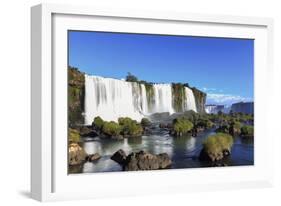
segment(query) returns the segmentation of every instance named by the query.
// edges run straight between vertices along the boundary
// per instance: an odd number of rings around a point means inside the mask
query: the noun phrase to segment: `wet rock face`
[[[214,162],[219,161],[230,155],[230,151],[228,150],[224,150],[221,152],[213,153],[209,153],[205,151],[207,150],[203,149],[202,149],[200,153],[199,159],[202,161],[209,161]]]
[[[123,165],[125,164],[126,158],[126,153],[121,149],[119,150],[112,155],[114,156],[111,156],[111,159],[118,163],[118,164]]]
[[[77,165],[83,163],[85,160],[87,155],[83,148],[77,143],[71,143],[68,148],[69,152],[69,157],[68,155],[69,161],[69,165]]]
[[[123,166],[123,170],[128,171],[149,170],[163,169],[168,168],[171,164],[172,163],[168,155],[169,154],[164,153],[156,155],[151,154],[147,152],[141,151],[136,153],[134,152],[126,156],[125,152],[123,150],[119,150],[110,158]]]
[[[196,88],[192,87],[194,88],[191,88],[195,97],[195,100],[198,114],[199,113],[205,113],[205,109],[206,97],[207,96],[206,93],[205,93],[201,91]]]
[[[96,154],[89,155],[85,158],[89,161],[92,162],[99,160],[101,157],[102,156],[98,153],[94,153]]]

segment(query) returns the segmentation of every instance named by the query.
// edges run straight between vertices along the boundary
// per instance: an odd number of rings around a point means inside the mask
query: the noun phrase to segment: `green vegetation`
[[[197,110],[198,113],[203,114],[205,113],[205,107],[204,107],[206,100],[206,93],[203,92],[199,90],[195,87],[190,87],[188,88],[192,89],[195,99]]]
[[[245,137],[253,137],[254,135],[254,127],[252,126],[246,125],[242,127],[241,130],[241,135]]]
[[[147,127],[151,125],[151,123],[149,119],[147,118],[142,118],[141,120],[141,124],[143,127]]]
[[[202,127],[206,129],[212,128],[214,125],[214,124],[211,120],[207,119],[200,118],[197,123],[196,126],[198,127]]]
[[[69,128],[68,130],[69,142],[80,142],[80,135],[79,131],[75,129]]]
[[[120,118],[119,117],[118,122],[121,128],[121,135],[128,136],[141,136],[143,132],[143,130],[142,126],[135,121],[128,117],[123,117],[125,118]]]
[[[148,105],[148,109],[150,110],[154,109],[152,107],[154,104],[155,99],[154,98],[155,95],[154,92],[153,84],[148,83],[144,83],[146,92]]]
[[[232,121],[230,124],[229,131],[229,133],[233,135],[236,134],[240,134],[242,125],[240,122],[236,121]]]
[[[118,119],[118,123],[113,121],[107,122],[109,121],[105,121],[100,117],[98,116],[94,118],[92,125],[92,126],[94,130],[102,135],[110,137],[118,137],[124,136],[122,137],[135,136],[141,136],[143,133],[143,129],[142,125],[128,117],[122,117]],[[143,124],[150,124],[149,120],[145,118],[142,121]]]
[[[172,88],[173,104],[173,108],[174,108],[176,112],[182,112],[184,108],[186,96],[185,91],[185,86],[183,84],[179,83],[172,83]]]
[[[77,68],[69,67],[68,68],[68,117],[68,121],[69,125],[82,124],[84,123],[84,119],[82,115],[82,114],[84,110],[84,99],[85,85],[85,81],[84,74],[80,72]]]
[[[138,78],[130,73],[129,71],[126,77],[126,81],[131,82],[138,82]]]
[[[233,144],[233,140],[232,136],[224,133],[218,133],[208,137],[203,143],[204,150],[209,154],[216,156],[219,154],[223,153],[224,150],[230,151]]]
[[[104,120],[99,116],[95,117],[93,122],[92,125],[93,129],[100,130],[98,131],[102,130],[102,128],[104,124]]]
[[[121,127],[119,124],[113,121],[109,121],[111,122],[104,122],[104,124],[102,128],[102,130],[103,134],[104,134],[111,137],[116,136],[118,136],[120,133],[122,128]]]
[[[173,126],[172,130],[175,136],[181,136],[187,133],[192,130],[193,126],[193,123],[190,121],[184,118],[175,118],[173,122]]]

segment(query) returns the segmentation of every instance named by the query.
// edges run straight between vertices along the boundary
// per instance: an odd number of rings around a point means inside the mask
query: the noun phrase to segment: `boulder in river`
[[[125,164],[126,158],[126,153],[121,149],[119,150],[112,155],[114,156],[111,156],[111,159],[118,163],[118,164],[123,165]]]
[[[132,152],[127,157],[125,153],[123,150],[119,150],[110,158],[123,166],[123,170],[128,171],[149,170],[163,169],[168,168],[171,164],[172,163],[167,153],[157,154],[159,155],[154,155],[150,153],[142,151],[138,152]]]
[[[69,160],[69,165],[77,165],[83,163],[85,160],[87,155],[86,154],[85,150],[77,143],[71,143],[68,148],[69,154],[68,156]]]
[[[96,154],[92,154],[87,156],[87,160],[91,162],[96,161],[101,158],[101,155],[98,153],[94,153]]]

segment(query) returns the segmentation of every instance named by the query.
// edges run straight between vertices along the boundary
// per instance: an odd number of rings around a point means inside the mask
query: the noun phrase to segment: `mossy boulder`
[[[231,135],[239,134],[241,133],[241,129],[242,125],[241,123],[237,121],[234,121],[230,123],[229,132]]]
[[[100,132],[101,131],[104,124],[105,123],[103,119],[99,116],[97,116],[96,118],[95,116],[93,123],[92,124],[92,128],[97,131]]]
[[[111,137],[117,137],[119,136],[122,129],[122,127],[117,123],[113,121],[109,121],[111,122],[104,122],[102,129],[102,131],[103,135]]]
[[[211,120],[207,119],[199,119],[196,125],[197,128],[201,128],[208,129],[213,127],[214,125],[214,124]]]
[[[69,142],[77,142],[75,143],[80,142],[80,135],[79,131],[75,129],[69,128],[68,131],[68,138]]]
[[[253,137],[254,135],[254,127],[249,125],[246,125],[242,127],[241,130],[241,136],[244,137]]]
[[[219,126],[215,131],[218,133],[227,133],[228,134],[229,133],[230,125],[226,124]]]
[[[151,125],[151,121],[147,118],[142,118],[141,121],[141,125],[144,127],[149,127]]]
[[[200,160],[205,160],[218,161],[229,155],[230,155],[231,150],[233,143],[233,139],[231,135],[224,133],[216,133],[218,134],[210,135],[203,143],[203,148],[200,154]]]
[[[184,136],[182,135],[186,134],[191,131],[193,127],[193,123],[190,121],[184,118],[177,118],[173,120],[173,124],[171,132],[172,135],[177,136]]]
[[[121,135],[125,136],[123,137],[136,136],[141,136],[143,133],[143,129],[141,125],[137,123],[137,121],[130,119],[132,118],[126,117],[122,117],[118,119],[118,122],[121,128]]]

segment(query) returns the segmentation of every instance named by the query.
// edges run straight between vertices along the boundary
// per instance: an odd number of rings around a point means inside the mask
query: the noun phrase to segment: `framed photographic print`
[[[272,20],[267,18],[203,15],[162,12],[132,11],[47,4],[43,4],[32,8],[32,133],[32,170],[31,192],[33,198],[41,201],[157,193],[199,191],[205,190],[267,186],[272,185],[272,148],[273,134],[268,125],[272,71]]]

